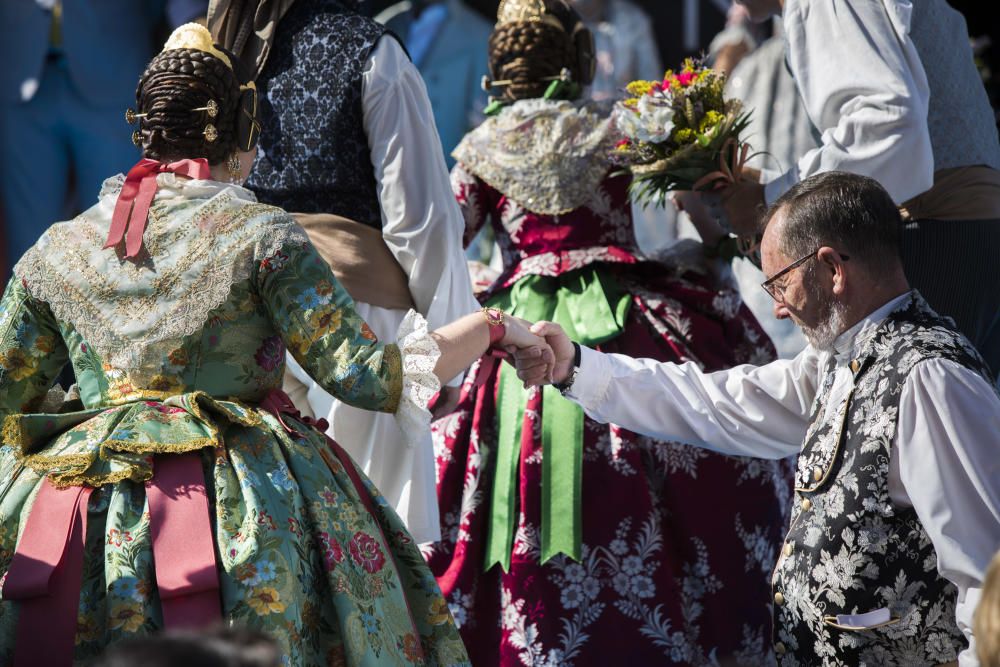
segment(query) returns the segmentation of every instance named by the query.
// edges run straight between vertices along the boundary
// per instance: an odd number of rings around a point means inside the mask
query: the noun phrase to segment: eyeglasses
[[[783,284],[779,285],[775,282],[786,274],[792,271],[802,265],[807,261],[815,257],[821,248],[817,249],[796,260],[779,271],[771,277],[761,283],[761,287],[777,302],[781,302],[784,297],[784,291],[787,286]],[[840,254],[841,259],[845,261],[849,260],[849,256]]]

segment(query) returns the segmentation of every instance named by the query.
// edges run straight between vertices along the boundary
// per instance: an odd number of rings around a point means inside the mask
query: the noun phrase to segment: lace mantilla
[[[403,374],[403,385],[401,397],[395,416],[396,422],[405,437],[406,444],[411,447],[417,445],[430,432],[431,414],[427,407],[431,399],[440,390],[440,381],[433,372],[441,353],[436,341],[429,335],[427,321],[415,310],[410,310],[404,318],[397,332],[397,344],[401,351]]]
[[[53,225],[16,265],[15,274],[24,281],[32,296],[47,303],[57,318],[71,324],[109,364],[123,370],[139,370],[180,346],[182,339],[202,328],[210,312],[225,302],[233,285],[250,277],[257,261],[271,256],[287,243],[308,241],[304,232],[283,210],[257,203],[250,192],[237,186],[209,181],[188,181],[171,174],[157,176],[160,187],[150,211],[150,222],[144,235],[146,254],[136,262],[121,260],[114,249],[103,249],[117,195],[125,179],[120,175],[105,182],[99,203],[75,219]]]
[[[620,137],[610,121],[610,105],[534,99],[518,101],[465,136],[452,155],[475,175],[528,210],[539,214],[554,215],[566,213],[585,204],[611,167],[607,157]]]

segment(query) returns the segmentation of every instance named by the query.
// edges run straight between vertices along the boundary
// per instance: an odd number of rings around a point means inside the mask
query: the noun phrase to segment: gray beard
[[[833,351],[833,344],[836,339],[845,329],[846,313],[846,305],[840,302],[832,302],[829,306],[829,315],[826,320],[815,327],[802,327],[803,334],[812,346],[821,351]]]

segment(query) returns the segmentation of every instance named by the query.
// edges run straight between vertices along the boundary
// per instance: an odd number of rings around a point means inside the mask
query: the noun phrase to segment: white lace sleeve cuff
[[[441,353],[435,340],[429,334],[426,319],[414,310],[410,310],[404,318],[397,332],[397,342],[401,353],[403,376],[402,394],[395,416],[396,422],[405,437],[406,444],[411,447],[422,439],[430,431],[431,414],[428,408],[429,401],[439,391],[441,382],[433,372]]]

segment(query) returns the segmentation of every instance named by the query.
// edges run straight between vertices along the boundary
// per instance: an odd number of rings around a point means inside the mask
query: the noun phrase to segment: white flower
[[[583,590],[580,585],[574,584],[569,586],[562,591],[561,600],[563,606],[568,609],[578,608],[583,603],[585,598]]]
[[[600,584],[595,577],[587,577],[583,582],[582,586],[585,593],[590,599],[597,599],[601,589]]]
[[[631,555],[624,558],[622,562],[621,571],[629,575],[633,575],[637,574],[643,570],[643,561],[639,556]]]
[[[665,141],[674,130],[674,112],[671,106],[663,100],[649,95],[643,95],[639,100],[636,111],[619,104],[615,109],[614,120],[617,128],[628,137],[641,141],[657,143]]]
[[[655,586],[651,578],[645,575],[641,575],[634,578],[631,583],[631,587],[636,596],[640,598],[649,598],[653,596],[655,592]]]
[[[628,550],[628,545],[624,540],[620,539],[615,539],[610,543],[609,547],[612,553],[616,555],[621,555],[625,554]]]
[[[579,583],[583,581],[586,575],[586,572],[580,564],[576,563],[570,563],[565,570],[565,578],[570,583]]]
[[[642,131],[639,137],[642,140],[657,143],[665,141],[674,130],[674,109],[665,101],[649,95],[644,95],[637,105],[640,117]]]

